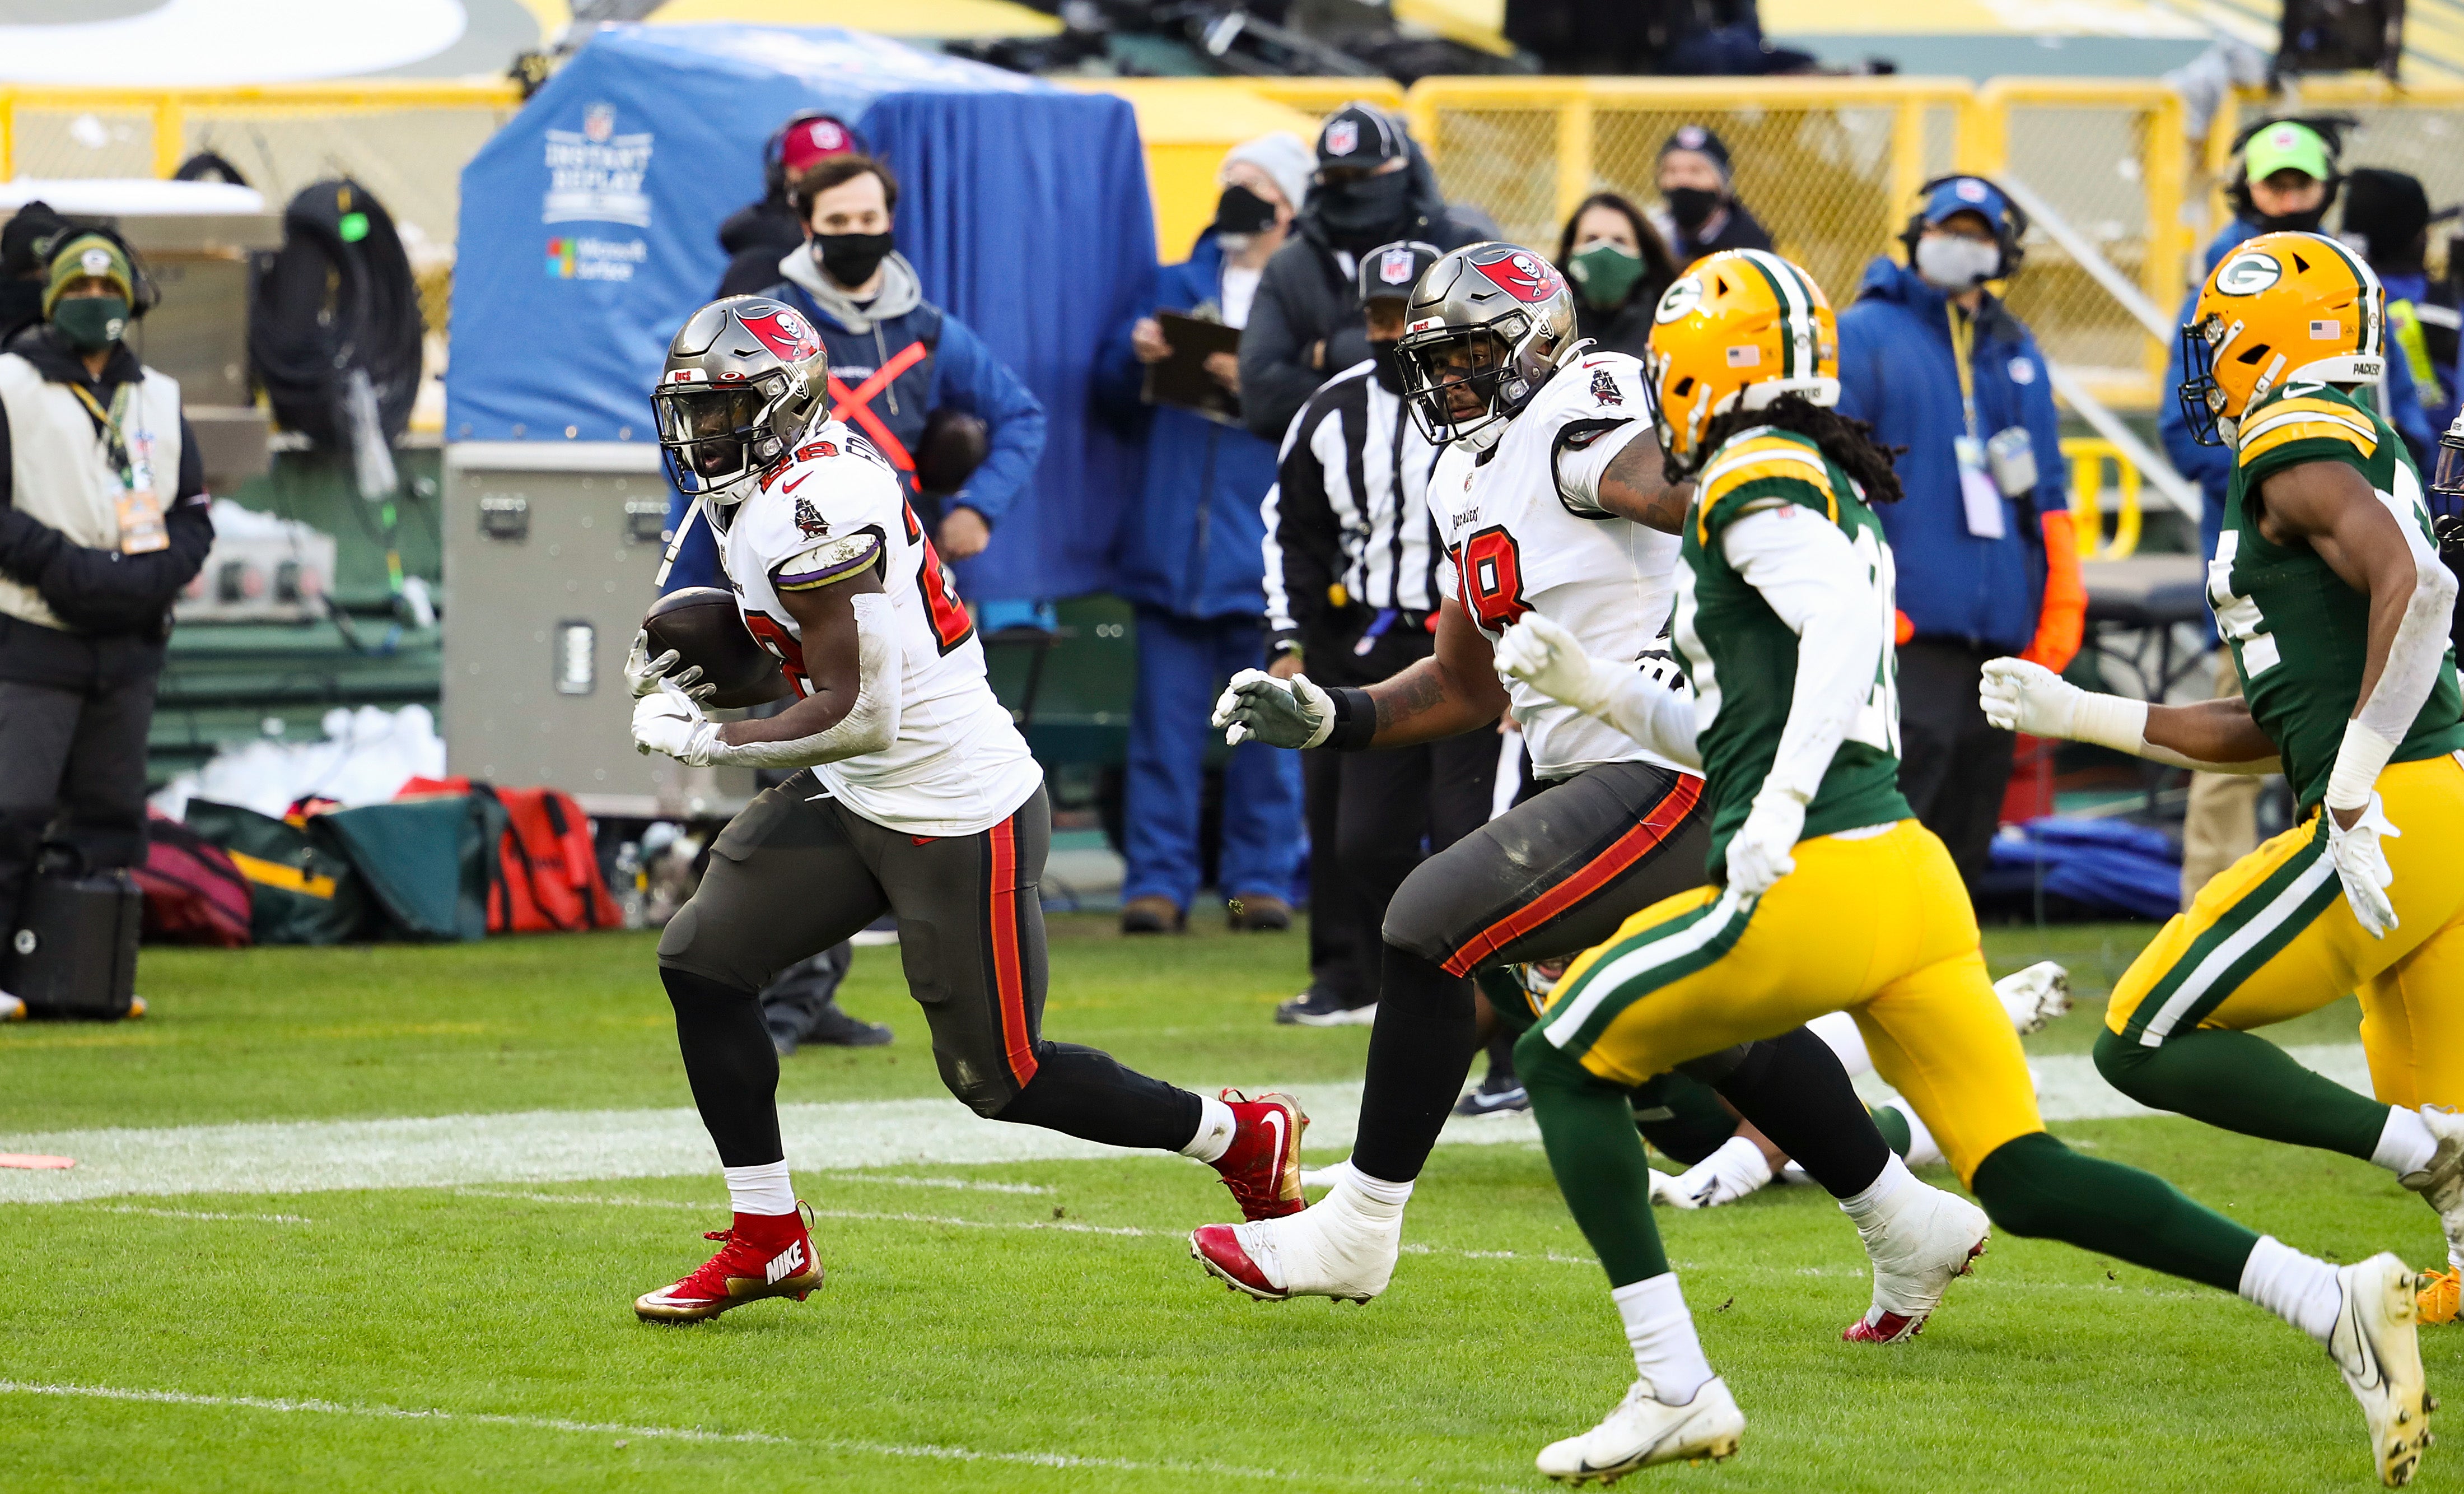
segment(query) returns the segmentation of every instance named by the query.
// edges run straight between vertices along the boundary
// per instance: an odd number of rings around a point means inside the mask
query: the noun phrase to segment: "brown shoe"
[[[1124,934],[1177,933],[1185,929],[1186,914],[1170,900],[1160,895],[1147,895],[1131,900],[1121,908],[1120,926]]]
[[[1292,926],[1293,912],[1289,903],[1283,899],[1269,895],[1251,895],[1227,901],[1227,927],[1233,930],[1259,931],[1287,931]]]

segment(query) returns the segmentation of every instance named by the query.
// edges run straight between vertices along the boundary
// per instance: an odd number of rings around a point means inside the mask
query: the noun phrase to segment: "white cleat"
[[[1281,1301],[1299,1296],[1321,1296],[1365,1304],[1387,1288],[1400,1251],[1400,1213],[1384,1221],[1363,1215],[1348,1189],[1340,1183],[1330,1196],[1295,1214],[1250,1223],[1204,1226],[1191,1235],[1191,1256],[1228,1286],[1263,1301]]]
[[[2035,1034],[2053,1020],[2071,1012],[2073,1005],[2067,970],[2057,962],[2043,961],[1996,981],[1993,987],[2019,1036]]]
[[[2431,1443],[2428,1421],[2436,1402],[2428,1395],[2418,1349],[2416,1295],[2422,1281],[2393,1254],[2385,1253],[2337,1270],[2342,1300],[2327,1349],[2367,1416],[2379,1480],[2388,1487],[2410,1483],[2425,1449]]]
[[[1980,1207],[1955,1194],[1913,1180],[1903,1186],[1886,1219],[1858,1226],[1873,1266],[1873,1297],[1868,1313],[1842,1332],[1843,1341],[1882,1344],[1902,1343],[1918,1335],[1954,1280],[1968,1274],[1989,1244],[1990,1219]]]
[[[1641,1467],[1681,1461],[1695,1462],[1725,1460],[1737,1452],[1746,1422],[1723,1379],[1715,1376],[1703,1384],[1685,1405],[1668,1405],[1657,1399],[1649,1382],[1638,1379],[1615,1410],[1589,1432],[1550,1444],[1535,1459],[1538,1471],[1553,1480],[1577,1485],[1595,1482],[1606,1485]]]
[[[2439,1215],[2450,1249],[2450,1260],[2464,1251],[2464,1115],[2441,1105],[2423,1105],[2417,1112],[2438,1142],[2429,1166],[2399,1178],[2402,1186],[2423,1195]]]

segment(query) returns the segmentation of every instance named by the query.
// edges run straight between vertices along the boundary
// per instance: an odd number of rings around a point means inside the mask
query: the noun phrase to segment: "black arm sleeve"
[[[165,518],[169,544],[165,549],[135,555],[59,543],[33,581],[45,601],[72,629],[100,634],[153,630],[161,625],[163,613],[202,568],[214,536],[207,504],[183,501],[172,505]]]
[[[1305,260],[1290,256],[1311,252],[1304,245],[1293,245],[1274,256],[1264,273],[1242,335],[1240,350],[1243,418],[1248,429],[1263,438],[1278,442],[1300,409],[1333,367],[1321,370],[1309,367],[1309,349],[1321,334],[1308,326],[1289,299],[1299,288],[1290,282],[1314,269]]]
[[[171,498],[175,503],[205,497],[206,489],[201,454],[194,432],[184,413],[180,420],[182,453],[177,479],[177,487]]]
[[[11,508],[13,503],[13,461],[12,439],[5,407],[0,407],[0,509]]]
[[[1331,412],[1311,408],[1305,413],[1284,456],[1278,473],[1279,504],[1274,542],[1279,551],[1286,604],[1300,639],[1318,635],[1331,609],[1329,590],[1340,572],[1342,558],[1340,528],[1327,496],[1322,466],[1309,442],[1319,422],[1340,417]]]

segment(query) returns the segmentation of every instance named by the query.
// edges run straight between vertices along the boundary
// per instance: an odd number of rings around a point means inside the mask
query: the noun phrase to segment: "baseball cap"
[[[1319,170],[1336,167],[1374,167],[1407,152],[1401,130],[1382,110],[1364,102],[1355,101],[1345,105],[1326,121],[1315,146]]]
[[[2290,168],[2323,182],[2334,175],[2327,145],[2316,130],[2296,122],[2284,121],[2265,126],[2250,137],[2244,147],[2245,177],[2257,182],[2282,169]]]
[[[2010,214],[2008,199],[1999,190],[1981,177],[1959,176],[1941,181],[1927,196],[1920,212],[1921,222],[1928,226],[1937,225],[1962,212],[1978,213],[1998,231],[2008,222]]]
[[[1420,278],[1442,255],[1434,245],[1419,241],[1400,240],[1374,248],[1359,257],[1355,275],[1357,301],[1364,305],[1380,299],[1406,300]]]
[[[1679,126],[1663,143],[1659,152],[1660,158],[1680,150],[1702,154],[1714,162],[1724,178],[1733,175],[1728,148],[1716,133],[1703,124],[1691,123]]]
[[[114,282],[124,300],[135,304],[134,276],[126,254],[109,238],[92,232],[67,235],[52,250],[42,305],[47,318],[63,291],[73,280],[93,276]]]
[[[792,120],[783,129],[780,146],[780,160],[783,170],[790,176],[827,157],[861,150],[861,142],[841,120],[825,115],[806,115]]]

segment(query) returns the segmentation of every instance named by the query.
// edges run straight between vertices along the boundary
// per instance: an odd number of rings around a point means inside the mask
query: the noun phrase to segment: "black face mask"
[[[1225,189],[1221,196],[1213,226],[1219,234],[1248,235],[1262,233],[1272,227],[1276,217],[1276,207],[1246,187],[1236,184]]]
[[[41,303],[45,287],[43,282],[14,279],[0,279],[0,336],[25,323],[41,319]]]
[[[1672,219],[1682,228],[1691,232],[1701,227],[1719,210],[1724,200],[1722,192],[1695,188],[1676,188],[1663,193]]]
[[[1398,342],[1373,338],[1368,342],[1375,366],[1374,375],[1380,387],[1390,393],[1400,394],[1403,385],[1403,373],[1398,352]]]
[[[2319,231],[2327,208],[2323,203],[2320,208],[2302,212],[2272,216],[2258,215],[2254,209],[2250,218],[2257,227],[2260,233],[2298,232],[2314,233]]]
[[[814,241],[817,256],[831,279],[846,287],[859,286],[869,280],[893,248],[893,236],[891,233],[869,234],[816,234]]]
[[[1311,194],[1311,208],[1336,247],[1356,253],[1403,236],[1410,206],[1411,172],[1406,169],[1338,184],[1322,185]]]

